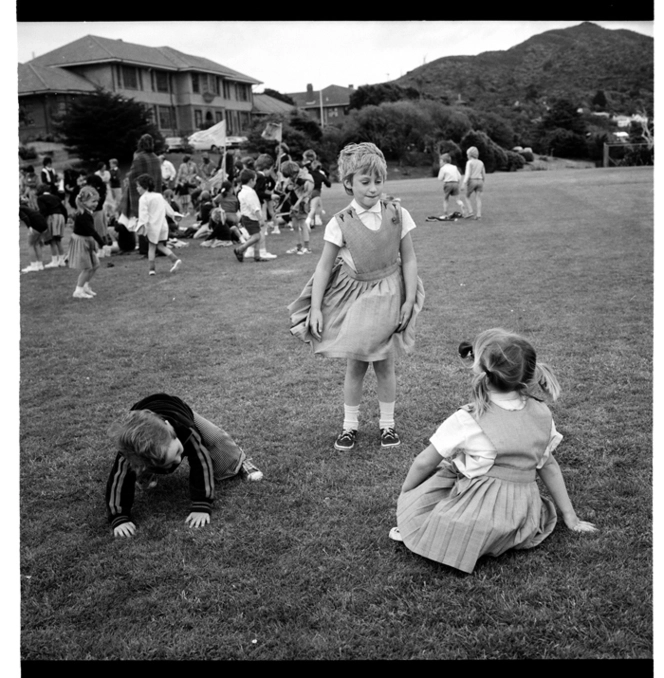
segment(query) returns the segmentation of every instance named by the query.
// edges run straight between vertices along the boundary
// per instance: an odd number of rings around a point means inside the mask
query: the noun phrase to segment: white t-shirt
[[[467,477],[471,478],[483,475],[492,467],[496,457],[496,450],[475,419],[466,410],[458,410],[442,423],[430,439],[431,443],[439,454],[444,458],[450,459],[454,457],[453,462],[460,472]],[[551,453],[561,442],[562,436],[556,429],[552,419],[550,439],[544,454],[536,469],[542,468],[548,460]],[[491,400],[498,406],[508,409],[521,409],[525,404],[524,400],[500,401],[492,395]]]
[[[439,181],[448,182],[457,182],[461,181],[461,176],[459,171],[457,167],[450,163],[446,163],[440,167],[438,178]]]
[[[238,194],[238,198],[240,205],[240,214],[255,221],[259,221],[262,213],[259,199],[255,190],[247,184],[244,184]]]
[[[324,239],[340,248],[339,255],[346,264],[354,271],[356,270],[349,250],[343,243],[343,234],[335,216],[328,223],[325,229],[324,235]],[[368,210],[361,207],[354,198],[349,206],[353,208],[361,222],[369,229],[375,231],[379,230],[382,222],[382,210],[380,201]],[[402,225],[401,238],[415,228],[416,224],[407,210],[401,207],[402,217]]]

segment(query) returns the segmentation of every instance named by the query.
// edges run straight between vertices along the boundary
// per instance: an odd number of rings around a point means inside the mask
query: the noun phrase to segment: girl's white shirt
[[[138,225],[147,227],[161,227],[166,221],[166,214],[172,218],[176,215],[169,203],[164,199],[162,194],[156,192],[148,191],[139,196],[139,206]]]
[[[344,244],[342,231],[335,217],[332,217],[325,228],[324,239],[340,248],[339,255],[346,264],[354,271],[356,270],[349,250]],[[368,228],[373,231],[379,230],[382,222],[382,210],[380,201],[368,210],[360,206],[354,198],[349,206],[353,208],[361,222]],[[415,228],[416,224],[407,210],[402,207],[402,225],[401,238]]]
[[[475,419],[466,410],[458,410],[442,423],[430,439],[431,444],[442,457],[448,459],[454,458],[452,462],[462,474],[469,478],[482,476],[493,466],[496,456],[496,450]],[[555,424],[552,419],[550,439],[542,458],[536,468],[540,470],[547,462],[552,452],[559,444],[563,437],[555,428]],[[498,406],[507,410],[519,410],[525,406],[525,400],[520,398],[512,400],[505,400],[505,394],[490,394],[490,399]]]

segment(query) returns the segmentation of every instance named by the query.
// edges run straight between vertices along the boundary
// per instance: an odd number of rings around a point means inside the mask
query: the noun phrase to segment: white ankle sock
[[[395,402],[386,403],[379,401],[380,414],[379,425],[380,429],[389,428],[394,428],[395,423],[394,420],[394,416]]]
[[[357,430],[359,423],[359,406],[348,406],[344,404],[344,415],[343,430]]]

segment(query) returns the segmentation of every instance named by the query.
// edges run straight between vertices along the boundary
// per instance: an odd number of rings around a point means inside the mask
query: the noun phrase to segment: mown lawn
[[[427,298],[419,320],[417,354],[398,363],[397,425],[404,444],[397,451],[381,451],[378,436],[378,407],[373,373],[367,377],[358,445],[351,455],[331,449],[342,422],[344,362],[316,358],[289,334],[286,307],[312,274],[322,245],[322,228],[312,231],[313,256],[286,256],[296,237],[289,231],[269,238],[269,249],[280,256],[271,263],[239,265],[229,248],[182,247],[183,269],[170,277],[165,259],[157,260],[158,276],[148,279],[146,261],[133,254],[105,259],[92,287],[99,293],[92,301],[71,299],[77,274],[65,268],[20,276],[20,369],[21,657],[26,660],[145,659],[335,660],[340,659],[650,659],[652,655],[652,547],[653,168],[555,171],[489,175],[482,222],[425,223],[425,216],[440,213],[440,186],[434,179],[404,180],[387,185],[418,222],[413,237]],[[564,440],[556,454],[578,513],[601,528],[596,535],[571,534],[560,521],[553,535],[535,550],[482,559],[471,576],[420,558],[388,539],[400,487],[409,466],[440,422],[467,399],[469,380],[456,358],[457,343],[492,325],[524,333],[559,375],[564,394],[552,410]],[[230,433],[266,474],[263,483],[229,480],[220,487],[211,525],[196,531],[184,526],[188,503],[186,464],[152,491],[139,495],[135,507],[136,539],[114,539],[106,522],[103,491],[115,453],[104,431],[113,420],[144,395],[160,390],[179,395]],[[328,217],[348,202],[339,184],[323,194]],[[27,265],[26,234],[22,232],[20,264]]]

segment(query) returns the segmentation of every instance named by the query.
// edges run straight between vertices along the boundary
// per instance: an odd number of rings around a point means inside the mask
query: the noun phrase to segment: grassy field
[[[366,377],[358,448],[350,455],[331,449],[342,422],[344,361],[318,359],[289,334],[287,308],[312,273],[322,246],[322,227],[312,231],[313,256],[286,256],[296,237],[290,231],[269,238],[269,250],[280,257],[270,263],[237,263],[230,248],[182,247],[183,268],[172,276],[163,257],[150,279],[146,261],[133,254],[105,259],[93,284],[95,300],[72,300],[76,273],[65,268],[21,275],[20,498],[21,526],[21,657],[26,660],[145,659],[331,660],[338,659],[651,659],[652,655],[652,532],[653,168],[495,174],[488,177],[481,222],[425,223],[425,216],[440,213],[440,185],[434,179],[404,180],[387,185],[419,224],[413,238],[427,298],[419,319],[417,353],[398,363],[397,425],[404,444],[394,452],[380,450],[375,376]],[[471,576],[420,558],[388,539],[400,487],[409,466],[440,422],[468,399],[469,378],[456,359],[457,343],[492,325],[524,333],[558,373],[564,392],[552,411],[564,438],[557,455],[578,514],[601,528],[597,535],[573,535],[560,522],[552,536],[536,549],[482,559]],[[115,453],[104,432],[109,424],[142,396],[161,390],[179,395],[229,432],[266,474],[263,483],[228,480],[220,486],[211,525],[199,530],[188,529],[187,465],[136,500],[137,537],[114,540],[106,522],[103,491]],[[348,202],[338,184],[323,194],[328,217]],[[21,233],[20,264],[27,265],[26,233]]]

